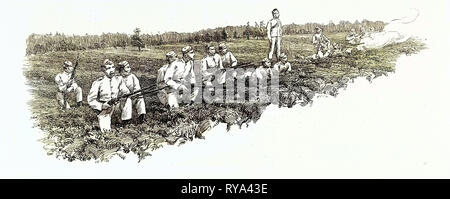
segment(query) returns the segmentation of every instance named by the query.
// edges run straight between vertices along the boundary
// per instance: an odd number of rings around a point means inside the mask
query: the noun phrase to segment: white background
[[[445,1],[333,1],[329,0],[301,2],[293,1],[178,1],[168,0],[147,2],[141,1],[46,1],[2,1],[0,17],[2,21],[1,62],[2,66],[1,91],[0,178],[6,178],[450,178],[450,114],[449,25],[449,3]],[[42,143],[36,141],[43,135],[40,130],[33,128],[27,103],[31,98],[26,86],[22,68],[25,52],[25,39],[31,33],[47,33],[55,31],[72,34],[100,34],[104,32],[131,32],[133,28],[140,27],[145,33],[171,31],[186,32],[229,25],[241,25],[251,22],[270,19],[270,11],[276,7],[280,10],[283,23],[327,22],[345,20],[354,21],[363,19],[388,21],[395,18],[400,18],[411,12],[410,8],[419,9],[421,14],[415,23],[410,25],[408,31],[426,40],[428,48],[417,55],[403,56],[398,60],[396,72],[388,77],[381,77],[370,83],[363,79],[357,80],[335,98],[317,98],[312,107],[296,107],[289,109],[268,108],[257,123],[242,129],[234,128],[227,133],[224,126],[219,126],[206,134],[206,140],[197,140],[179,147],[167,146],[154,152],[140,164],[132,154],[125,161],[117,158],[107,163],[81,162],[69,162],[46,155]]]

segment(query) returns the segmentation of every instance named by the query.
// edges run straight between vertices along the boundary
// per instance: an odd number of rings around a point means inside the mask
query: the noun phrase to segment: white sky
[[[61,32],[71,34],[100,34],[104,32],[122,32],[131,33],[135,27],[139,27],[146,33],[153,33],[169,31],[190,32],[206,28],[212,28],[230,25],[244,25],[249,20],[252,26],[255,21],[267,20],[271,18],[271,11],[274,7],[281,11],[281,18],[284,24],[314,22],[327,23],[331,20],[337,21],[344,20],[354,21],[363,19],[388,21],[394,18],[399,18],[410,8],[426,9],[431,5],[435,10],[434,4],[426,6],[426,2],[401,0],[391,1],[379,1],[375,0],[367,1],[346,0],[338,1],[332,0],[310,1],[280,0],[276,1],[272,0],[198,0],[182,1],[172,0],[136,1],[123,0],[111,1],[102,0],[90,1],[85,0],[57,1],[29,1],[8,2],[6,7],[15,10],[25,26],[26,33],[38,33]],[[12,18],[7,13],[4,18]]]

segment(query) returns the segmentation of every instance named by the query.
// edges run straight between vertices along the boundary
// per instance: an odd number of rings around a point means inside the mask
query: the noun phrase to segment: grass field
[[[55,98],[57,88],[54,82],[54,76],[62,70],[61,64],[67,60],[73,61],[79,52],[54,52],[38,55],[33,55],[26,57],[29,65],[24,72],[32,89],[33,99],[29,102],[36,126],[46,132],[42,141],[48,154],[71,161],[76,160],[89,160],[106,161],[117,155],[123,159],[127,153],[132,152],[142,159],[150,155],[150,152],[166,144],[184,143],[197,137],[218,123],[225,123],[229,126],[234,125],[242,125],[252,121],[256,122],[264,111],[265,105],[251,104],[199,104],[182,107],[178,110],[170,111],[159,103],[155,96],[145,98],[147,109],[147,122],[139,125],[132,124],[124,128],[113,125],[113,130],[109,133],[100,133],[97,126],[97,119],[95,113],[87,106],[66,111],[60,111]],[[425,47],[420,41],[412,40],[378,49],[354,52],[338,57],[328,58],[312,63],[303,61],[300,57],[305,57],[314,53],[310,35],[290,35],[283,37],[283,50],[289,54],[289,60],[293,66],[293,73],[281,77],[281,85],[286,90],[281,97],[283,98],[281,106],[291,107],[295,104],[305,105],[310,103],[316,94],[320,94],[336,96],[341,88],[345,87],[351,80],[357,77],[365,77],[370,81],[378,76],[385,75],[395,70],[395,61],[402,54],[415,54]],[[151,46],[139,53],[135,48],[95,50],[84,51],[77,72],[77,82],[82,88],[85,101],[92,82],[102,75],[100,65],[104,59],[110,59],[116,63],[126,60],[130,63],[142,86],[154,84],[156,72],[163,64],[166,52],[173,50],[180,54],[181,48],[188,44],[181,43],[174,45]],[[229,48],[240,62],[251,62],[257,64],[265,57],[269,47],[268,40],[242,40],[227,41]],[[345,33],[339,33],[327,36],[334,42],[342,44],[344,48],[351,47],[344,43]],[[196,53],[196,61],[204,56],[204,44],[192,44]],[[120,122],[117,114],[112,121],[116,124]],[[71,96],[71,104],[75,103]]]

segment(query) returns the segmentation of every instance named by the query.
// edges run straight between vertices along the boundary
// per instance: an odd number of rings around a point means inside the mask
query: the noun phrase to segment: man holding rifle
[[[67,96],[70,92],[74,92],[76,96],[77,107],[78,106],[82,106],[82,90],[77,84],[75,81],[75,73],[76,67],[78,63],[78,58],[74,68],[73,64],[72,66],[72,62],[68,61],[64,62],[63,67],[64,71],[56,75],[55,80],[56,83],[58,87],[58,92],[56,96],[58,103],[62,109],[68,109],[71,107],[70,106],[67,100]]]
[[[122,112],[121,117],[122,123],[128,123],[131,118],[132,102],[130,98],[126,98],[125,103],[118,103],[119,97],[130,93],[129,89],[126,86],[123,82],[121,76],[115,76],[115,67],[113,62],[107,59],[106,59],[101,66],[104,73],[104,75],[93,82],[87,99],[89,106],[95,110],[99,114],[97,115],[100,129],[103,132],[111,130],[111,117],[113,113],[116,109],[121,108]]]
[[[186,87],[185,82],[185,78],[187,73],[185,69],[186,65],[183,61],[179,61],[176,56],[176,54],[172,51],[168,53],[167,52],[166,58],[167,57],[169,64],[169,65],[164,76],[164,81],[170,88],[166,91],[167,93],[167,101],[170,108],[178,108],[179,106],[179,101],[181,98],[179,94],[179,91],[183,91],[183,94],[190,93],[188,88]]]

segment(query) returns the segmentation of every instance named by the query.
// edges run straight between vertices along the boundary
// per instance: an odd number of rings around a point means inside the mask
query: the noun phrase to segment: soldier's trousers
[[[132,118],[132,111],[133,105],[136,109],[137,115],[146,114],[145,104],[143,96],[139,98],[136,98],[132,100],[131,99],[131,103],[125,103],[122,109],[122,116],[122,120],[124,120],[123,118]]]
[[[275,50],[276,47],[276,52],[277,60],[279,60],[279,57],[281,53],[281,36],[277,36],[275,37],[271,37],[270,48],[269,54],[268,55],[268,59],[271,60],[272,60],[272,56]]]
[[[67,109],[71,107],[70,106],[67,100],[66,98],[65,100],[64,93],[62,92],[57,92],[56,97],[57,100],[60,107]],[[76,97],[76,102],[81,102],[82,100],[82,89],[75,83],[73,83],[71,88],[69,89],[72,90],[68,93],[73,92],[74,92]]]
[[[127,98],[125,101],[118,104],[114,105],[110,108],[105,110],[102,110],[97,116],[99,124],[99,126],[102,132],[109,131],[111,130],[111,119],[114,112],[118,110],[122,110],[121,115],[121,120],[128,120],[132,118],[132,107],[133,103],[131,99]],[[145,105],[143,105],[143,110],[145,111]]]
[[[179,101],[179,95],[175,92],[169,92],[167,95],[167,102],[171,109],[172,108],[178,108],[179,106],[178,99]]]
[[[172,108],[178,108],[180,102],[185,103],[189,103],[193,101],[200,100],[201,103],[201,99],[197,99],[199,93],[201,88],[194,86],[194,84],[190,84],[191,90],[187,93],[180,94],[173,90],[167,91],[165,99],[164,97],[159,97],[160,101],[164,104],[165,104],[165,102]],[[164,93],[162,92],[158,95],[162,95]]]

